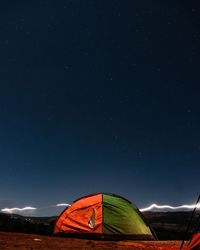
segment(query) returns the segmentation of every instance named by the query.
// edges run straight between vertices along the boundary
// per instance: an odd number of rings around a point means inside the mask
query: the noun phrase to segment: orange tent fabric
[[[56,224],[55,228],[54,233],[63,232],[73,233],[77,232],[77,228],[79,228],[80,232],[89,233],[101,233],[102,231],[102,194],[96,194],[98,195],[85,197],[81,199],[76,201],[72,206],[65,210],[64,211],[59,218]],[[95,215],[95,225],[93,225],[92,220],[92,219]]]

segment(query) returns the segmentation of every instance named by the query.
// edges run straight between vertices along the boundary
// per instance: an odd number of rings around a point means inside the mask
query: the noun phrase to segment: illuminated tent
[[[197,222],[195,231],[190,240],[187,246],[187,250],[198,250],[198,249],[200,250],[200,221],[198,216],[198,220]],[[200,199],[200,195],[199,195],[193,211],[191,216],[186,232],[186,236],[188,232],[192,223],[192,221],[194,217],[196,211],[198,207]],[[184,239],[182,242],[181,248],[181,250],[184,243]]]
[[[190,250],[195,250],[200,249],[200,222],[196,231],[192,236],[192,237],[188,245],[187,249]]]
[[[66,208],[61,214],[55,224],[54,234],[58,234],[68,236],[82,237],[86,238],[89,237],[109,239],[129,239],[154,240],[155,238],[149,226],[140,212],[131,202],[123,198],[123,197],[112,194],[97,193],[99,194],[92,194],[81,198],[73,202],[71,206]]]

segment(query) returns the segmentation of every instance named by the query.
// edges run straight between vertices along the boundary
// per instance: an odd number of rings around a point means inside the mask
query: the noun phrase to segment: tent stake
[[[191,215],[190,219],[188,223],[187,228],[184,235],[180,248],[180,250],[183,248],[184,242],[189,231],[192,221],[193,218],[198,204],[200,199],[200,195],[199,195],[197,200],[196,203],[196,204]]]

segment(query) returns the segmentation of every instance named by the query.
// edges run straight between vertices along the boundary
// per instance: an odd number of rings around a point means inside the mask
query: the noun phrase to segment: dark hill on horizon
[[[9,232],[13,232],[28,233],[35,234],[48,235],[52,235],[55,221],[57,218],[57,216],[47,217],[32,217],[24,216],[16,214],[12,214],[0,213],[0,231]]]
[[[191,212],[144,212],[143,214],[149,223],[156,234],[159,240],[182,240],[184,236],[187,226],[189,220],[191,216]],[[28,217],[15,214],[10,214],[0,213],[0,231],[7,232],[15,232],[35,234],[46,235],[52,235],[54,226],[57,216],[47,217]],[[198,218],[200,214],[196,214],[192,222],[191,228],[188,234],[187,239],[188,239],[193,231]]]
[[[190,211],[181,211],[177,212],[144,212],[143,214],[155,232],[159,240],[181,240],[185,237],[185,233],[189,222],[191,218],[192,212]],[[199,217],[199,213],[196,213],[191,223],[190,229],[186,237],[188,240],[194,231]]]

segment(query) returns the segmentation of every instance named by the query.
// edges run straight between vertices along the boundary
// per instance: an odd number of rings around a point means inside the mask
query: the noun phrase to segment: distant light
[[[30,210],[35,210],[38,208],[30,207],[26,207],[22,208],[7,208],[1,209],[2,212],[6,212],[10,213],[15,212],[20,212]]]
[[[66,203],[62,203],[60,204],[56,204],[57,207],[59,207],[63,206],[68,207],[72,205]]]
[[[148,207],[140,209],[141,212],[143,212],[152,210],[156,208],[157,209],[165,209],[176,210],[187,209],[191,210],[189,209],[194,209],[195,207],[200,208],[200,204],[196,205],[192,204],[194,205],[184,205],[178,206],[162,205],[153,204]]]

